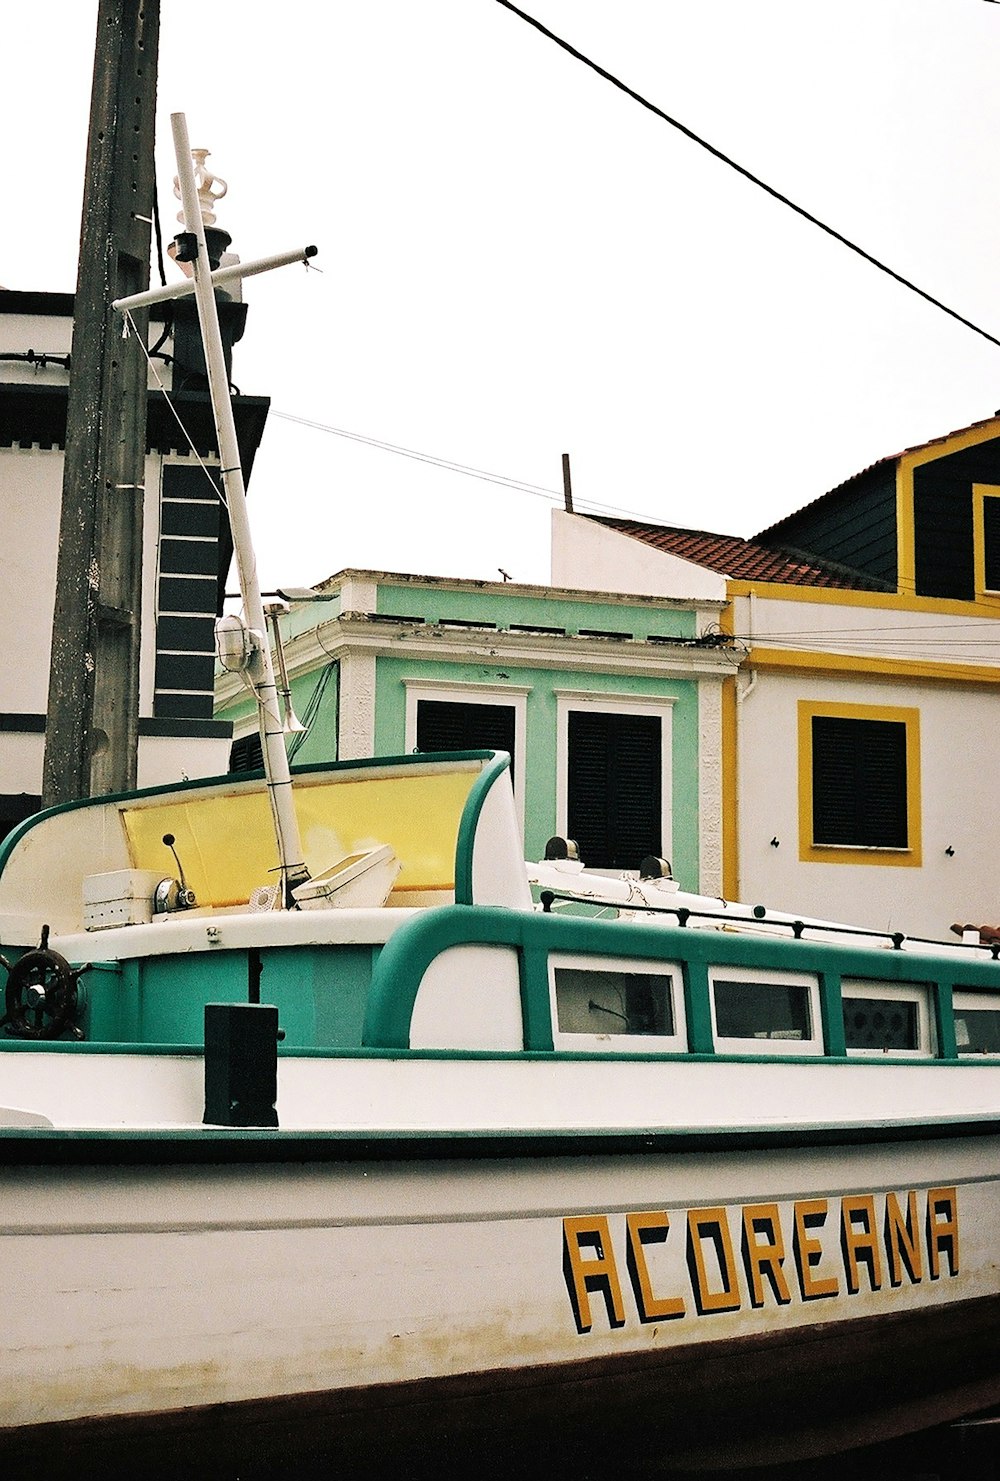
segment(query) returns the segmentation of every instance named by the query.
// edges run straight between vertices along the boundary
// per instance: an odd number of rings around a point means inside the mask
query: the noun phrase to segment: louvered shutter
[[[255,732],[236,740],[232,744],[230,752],[229,769],[230,773],[247,772],[263,769],[262,741],[259,733]]]
[[[905,848],[908,843],[906,742],[906,726],[902,722],[867,720],[828,716],[814,716],[812,722],[813,758],[813,842],[819,844],[860,847]]]
[[[986,497],[983,502],[985,589],[989,591],[1000,591],[1000,497]]]
[[[570,711],[568,718],[568,769],[567,826],[569,835],[576,840],[584,863],[593,868],[636,869],[645,855],[662,853],[661,723],[658,717],[594,711]]]
[[[417,707],[417,727],[416,742],[418,750],[427,752],[477,750],[486,749],[507,751],[512,757],[512,777],[515,740],[515,707],[506,705],[428,700],[419,700]]]

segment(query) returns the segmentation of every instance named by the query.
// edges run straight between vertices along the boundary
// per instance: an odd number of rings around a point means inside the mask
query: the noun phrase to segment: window
[[[959,1055],[983,1054],[1000,1056],[1000,1002],[994,994],[963,992],[956,990],[953,996],[954,1023],[957,1047]]]
[[[513,758],[515,749],[515,711],[513,706],[492,703],[459,702],[443,700],[417,699],[416,748],[426,752],[487,749],[507,751]]]
[[[846,982],[842,984],[843,1013],[846,1048],[849,1054],[924,1055],[931,1053],[931,1026],[927,990],[918,984],[893,984],[881,982]]]
[[[406,679],[405,747],[407,751],[502,750],[511,755],[511,775],[519,818],[523,819],[527,698],[531,686],[513,685],[496,686],[445,680]]]
[[[646,855],[670,856],[672,849],[670,802],[670,706],[665,703],[593,698],[568,692],[559,697],[557,831],[576,840],[584,865],[596,869],[635,870]]]
[[[823,1050],[817,980],[805,974],[769,971],[764,978],[747,969],[721,967],[710,971],[711,1006],[715,1047],[729,1053],[801,1054],[821,1054]]]
[[[1000,499],[993,497],[984,501],[984,586],[987,591],[1000,592]]]
[[[800,854],[805,861],[920,864],[919,766],[919,712],[914,709],[885,709],[869,706],[799,702],[800,767]]]
[[[682,1052],[685,1048],[680,971],[674,965],[648,961],[579,957],[553,953],[549,961],[554,1044],[557,1048],[630,1050],[637,1052]]]
[[[229,773],[250,772],[263,769],[263,750],[259,729],[235,740],[231,743],[229,762]]]

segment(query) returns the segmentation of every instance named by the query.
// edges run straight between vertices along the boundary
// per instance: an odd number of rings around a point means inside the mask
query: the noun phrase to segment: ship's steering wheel
[[[0,1023],[10,1037],[33,1040],[54,1040],[68,1032],[74,1039],[83,1039],[83,1032],[76,1022],[79,1007],[78,984],[80,976],[90,968],[91,963],[74,970],[62,955],[48,947],[49,926],[43,926],[39,948],[27,951],[12,966],[1,956],[0,962],[8,971],[5,993],[5,1013]]]

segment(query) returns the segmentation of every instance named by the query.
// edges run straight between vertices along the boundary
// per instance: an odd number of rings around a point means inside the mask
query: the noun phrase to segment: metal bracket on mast
[[[202,335],[225,494],[233,540],[235,559],[247,626],[263,636],[255,648],[247,671],[258,705],[264,764],[280,863],[283,905],[288,908],[294,905],[293,890],[309,879],[294,808],[283,717],[280,708],[246,506],[245,491],[214,290],[215,285],[315,256],[315,246],[210,272],[206,239],[185,116],[177,112],[171,119],[186,234],[198,244],[191,264],[194,279],[116,301],[112,307],[123,312],[194,292]]]

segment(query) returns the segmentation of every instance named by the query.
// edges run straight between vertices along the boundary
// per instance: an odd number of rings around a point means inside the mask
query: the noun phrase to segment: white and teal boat
[[[687,1466],[812,1455],[929,1425],[1000,1402],[1000,948],[906,941],[683,894],[655,860],[626,878],[582,871],[569,854],[525,868],[506,756],[476,751],[289,769],[238,475],[186,128],[175,116],[178,163],[247,619],[222,631],[223,660],[245,672],[260,701],[266,775],[220,778],[63,805],[24,821],[0,846],[0,946],[7,975],[0,1057],[0,1454],[9,1472],[70,1473],[110,1452],[189,1467],[291,1452],[294,1424],[357,1469],[402,1455],[491,1454],[513,1436],[527,1456],[622,1445]]]
[[[224,1434],[311,1415],[347,1445],[430,1442],[468,1426],[558,1425],[570,1439],[638,1432],[668,1444],[674,1461],[818,1452],[978,1409],[1000,1398],[1000,1188],[1000,966],[992,950],[853,934],[684,895],[665,881],[601,877],[558,860],[524,870],[505,755],[470,753],[347,763],[295,773],[293,793],[310,874],[297,909],[282,909],[265,779],[218,779],[62,807],[26,821],[0,848],[0,934],[9,966],[1,1066],[0,1454],[49,1442],[63,1455],[96,1436],[160,1437],[199,1415],[230,1415]],[[544,904],[531,903],[529,873],[544,885]]]

